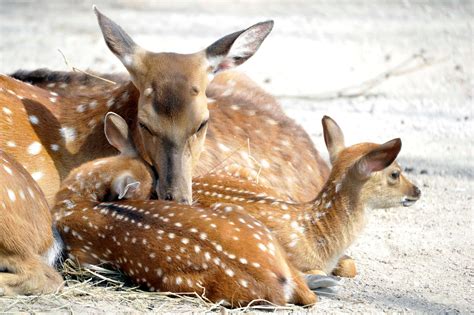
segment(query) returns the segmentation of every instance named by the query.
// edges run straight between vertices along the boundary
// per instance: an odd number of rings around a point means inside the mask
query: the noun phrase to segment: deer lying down
[[[140,155],[155,168],[161,180],[158,193],[160,199],[173,200],[188,204],[192,203],[192,176],[206,174],[212,169],[237,164],[258,170],[260,181],[272,187],[288,200],[308,201],[313,191],[320,190],[329,173],[329,168],[321,157],[304,129],[283,113],[276,99],[264,91],[248,78],[235,72],[222,71],[237,67],[253,56],[272,29],[273,21],[258,23],[246,29],[224,36],[203,50],[192,54],[166,53],[151,52],[140,46],[115,22],[95,9],[101,32],[107,45],[127,69],[130,81],[121,77],[111,77],[119,83],[114,86],[101,80],[87,78],[85,74],[57,72],[45,70],[15,72],[12,77],[50,90],[59,112],[57,116],[58,129],[43,122],[46,115],[35,114],[37,123],[26,138],[26,144],[17,144],[16,149],[4,146],[5,150],[22,157],[29,144],[37,140],[45,147],[38,153],[45,156],[46,161],[34,167],[45,174],[43,181],[55,172],[59,175],[48,192],[57,192],[60,183],[72,168],[99,157],[111,156],[116,153],[104,138],[102,122],[107,111],[116,112],[127,120]],[[5,93],[7,105],[13,102],[21,103],[9,108],[15,117],[15,125],[6,125],[7,133],[3,139],[0,133],[0,146],[16,137],[18,120],[28,122],[28,115],[14,110],[38,93],[30,89],[18,94],[17,89],[25,90],[19,83],[0,76],[0,102],[2,95],[1,85],[6,87]],[[58,135],[53,143],[49,143],[51,132]],[[46,152],[52,144],[56,151]],[[209,80],[215,73],[216,77],[209,86]],[[31,161],[25,160],[21,163],[28,166]],[[45,190],[46,182],[39,185]],[[49,104],[46,99],[40,103]]]
[[[151,291],[196,292],[215,302],[222,301],[231,306],[241,306],[259,298],[280,305],[290,302],[305,305],[315,303],[317,298],[294,267],[288,261],[284,251],[268,229],[258,221],[236,206],[205,208],[183,205],[167,201],[147,200],[153,187],[152,173],[138,157],[134,150],[125,121],[115,114],[106,115],[105,131],[110,142],[121,152],[120,156],[101,159],[87,163],[72,171],[65,181],[57,196],[57,203],[53,210],[57,226],[64,240],[69,257],[77,259],[82,264],[108,264],[120,270],[136,283]],[[113,198],[136,199],[111,202],[98,202]],[[258,235],[259,241],[255,241],[254,235]]]
[[[344,259],[343,254],[361,232],[365,223],[365,209],[411,206],[420,198],[420,190],[403,176],[400,166],[394,161],[401,148],[401,139],[395,139],[381,145],[372,143],[361,143],[345,148],[343,133],[334,120],[326,116],[322,120],[325,140],[333,167],[328,180],[322,190],[313,201],[306,203],[289,203],[272,197],[272,188],[259,186],[249,181],[224,174],[212,174],[201,179],[195,177],[193,190],[198,206],[218,208],[220,203],[232,203],[243,208],[247,212],[267,226],[274,234],[288,254],[289,258],[298,270],[307,274],[327,274],[338,268],[338,275],[354,277],[356,273],[355,266],[350,260]],[[246,177],[241,169],[238,175]],[[254,241],[258,241],[257,234]],[[343,258],[338,266],[338,261]]]
[[[0,150],[0,295],[33,294],[49,293],[57,291],[62,285],[62,277],[52,268],[61,250],[61,241],[53,237],[52,222],[49,207],[43,194],[36,183],[27,171],[8,154]]]

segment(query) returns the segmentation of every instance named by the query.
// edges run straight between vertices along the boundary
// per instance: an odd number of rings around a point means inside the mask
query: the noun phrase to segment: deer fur
[[[290,203],[273,196],[273,189],[263,186],[242,178],[242,170],[238,170],[240,178],[224,172],[210,174],[202,178],[194,178],[194,192],[196,203],[204,207],[211,207],[221,203],[231,203],[239,206],[267,226],[274,234],[288,254],[289,258],[298,270],[305,273],[329,273],[333,271],[345,251],[361,232],[365,224],[365,215],[366,209],[409,206],[417,201],[421,195],[419,189],[403,176],[400,166],[394,161],[401,148],[401,142],[398,138],[381,145],[370,143],[361,143],[345,148],[342,131],[334,120],[326,116],[323,120],[324,133],[333,166],[328,180],[322,189],[312,201],[305,203]],[[345,268],[355,268],[353,265]]]
[[[266,300],[283,306],[287,302],[306,305],[316,303],[316,295],[311,292],[295,268],[289,263],[284,252],[269,230],[258,221],[233,205],[223,207],[203,208],[156,200],[146,200],[152,190],[152,174],[144,162],[132,151],[126,134],[127,124],[114,114],[108,114],[105,127],[108,140],[121,152],[120,156],[101,159],[87,163],[72,171],[65,181],[57,197],[57,203],[53,210],[58,229],[64,239],[69,257],[76,259],[82,264],[107,264],[122,271],[136,283],[151,291],[195,292],[215,302],[222,301],[225,305],[242,306],[256,299]],[[113,182],[125,172],[132,182],[140,182],[130,200],[103,202],[110,195],[122,195],[121,189],[115,190]],[[261,240],[255,243],[255,235]]]
[[[191,203],[191,176],[204,174],[215,169],[240,164],[260,172],[261,184],[272,186],[283,199],[309,201],[312,192],[321,188],[328,174],[328,168],[315,148],[306,132],[292,120],[284,115],[276,100],[243,75],[233,72],[220,72],[243,62],[253,55],[272,28],[272,22],[259,23],[247,29],[224,37],[198,53],[187,55],[168,53],[151,53],[140,47],[114,22],[96,10],[100,26],[107,45],[129,71],[131,82],[118,77],[116,87],[96,79],[86,80],[82,74],[41,71],[14,73],[14,77],[51,90],[59,95],[58,102],[62,103],[59,124],[66,131],[75,135],[75,139],[69,138],[65,147],[60,145],[61,153],[73,152],[73,156],[53,155],[53,163],[66,169],[59,174],[61,180],[73,168],[91,159],[112,155],[114,151],[101,133],[103,117],[107,111],[114,111],[127,119],[140,155],[156,169],[161,179],[158,194],[161,199],[171,199],[186,203]],[[208,75],[217,74],[213,84],[208,88]],[[206,137],[206,148],[199,159]],[[43,123],[35,127],[43,129]],[[302,176],[309,173],[313,176]]]
[[[0,295],[34,294],[49,293],[59,290],[62,285],[62,277],[55,271],[53,267],[61,251],[61,243],[60,239],[53,237],[52,222],[49,207],[39,187],[24,168],[8,154],[0,150],[0,268]]]

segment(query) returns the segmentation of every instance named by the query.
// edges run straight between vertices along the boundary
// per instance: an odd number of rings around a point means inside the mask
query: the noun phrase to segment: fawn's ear
[[[139,47],[127,33],[117,24],[98,10],[94,4],[93,9],[97,17],[100,28],[106,43],[108,47],[119,59],[129,71],[133,71],[136,65],[138,56],[136,56],[136,52]]]
[[[208,47],[206,48],[205,53],[210,65],[210,71],[214,73],[235,67],[243,63],[256,53],[262,43],[271,31],[274,24],[272,20],[258,23],[246,29],[228,35],[218,40]]]
[[[112,183],[113,195],[116,195],[118,199],[131,199],[136,190],[139,188],[140,184],[141,183],[128,173],[125,173],[118,176],[114,179]]]
[[[104,122],[104,129],[105,135],[109,143],[117,149],[122,155],[135,156],[137,155],[129,129],[127,124],[123,118],[117,114],[112,112],[108,112],[105,117]]]
[[[394,162],[401,149],[402,143],[400,139],[396,138],[385,143],[377,147],[362,157],[355,163],[353,167],[357,175],[363,178],[366,178],[371,175],[372,172],[380,171],[387,167]]]
[[[324,116],[322,120],[324,139],[329,153],[331,164],[333,164],[340,152],[345,148],[344,137],[343,133],[341,129],[338,125],[332,118],[328,116]]]

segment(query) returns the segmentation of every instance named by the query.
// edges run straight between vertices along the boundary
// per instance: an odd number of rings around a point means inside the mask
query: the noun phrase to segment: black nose
[[[416,186],[414,188],[414,193],[415,197],[419,198],[421,196],[421,192],[419,188]]]
[[[163,199],[168,200],[174,200],[174,198],[172,194],[170,193],[166,193],[165,198]]]
[[[186,198],[181,198],[180,201],[181,204],[190,204],[189,200]]]

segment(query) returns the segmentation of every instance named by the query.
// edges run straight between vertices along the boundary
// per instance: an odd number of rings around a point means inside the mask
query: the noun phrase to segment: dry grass
[[[113,313],[160,312],[219,312],[224,314],[239,312],[271,311],[269,312],[292,311],[304,312],[308,309],[292,305],[284,306],[269,305],[265,306],[257,305],[258,299],[245,307],[233,309],[228,309],[217,303],[212,303],[203,296],[193,293],[147,292],[131,285],[120,272],[109,270],[98,266],[80,267],[74,261],[68,260],[63,264],[61,272],[65,280],[65,287],[58,293],[36,296],[0,297],[0,312],[30,312],[81,313],[102,312]]]

